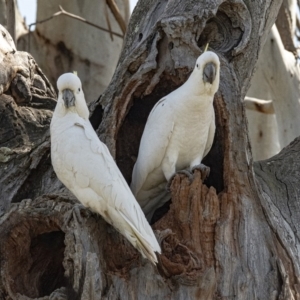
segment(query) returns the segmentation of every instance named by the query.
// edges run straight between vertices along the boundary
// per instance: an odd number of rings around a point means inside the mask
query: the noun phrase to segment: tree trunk
[[[253,164],[249,143],[243,102],[260,48],[263,44],[276,17],[281,1],[214,1],[180,0],[168,1],[140,0],[131,18],[122,54],[111,83],[99,101],[93,104],[92,124],[111,151],[124,175],[129,182],[141,135],[150,110],[159,99],[183,83],[192,69],[197,58],[209,41],[209,48],[220,56],[221,76],[220,87],[214,101],[217,127],[213,146],[204,163],[211,167],[211,174],[203,185],[200,174],[196,172],[192,183],[183,175],[176,175],[172,183],[169,207],[156,211],[156,221],[153,225],[162,248],[157,268],[142,258],[132,246],[99,216],[82,207],[58,182],[50,165],[48,127],[51,115],[46,106],[47,100],[39,101],[45,106],[33,108],[35,114],[49,112],[42,128],[31,126],[35,121],[21,118],[22,109],[27,110],[31,101],[18,106],[13,76],[8,76],[4,86],[11,86],[1,98],[12,103],[1,110],[1,118],[8,118],[2,127],[5,133],[15,124],[27,129],[16,131],[16,141],[1,140],[2,157],[1,170],[0,186],[12,185],[1,198],[5,212],[0,220],[0,299],[23,299],[43,297],[47,299],[294,299],[300,298],[299,226],[300,206],[298,202],[299,162],[300,139],[296,140],[278,155],[267,161]],[[22,152],[15,150],[26,141],[33,141],[34,147]],[[44,78],[48,94],[43,99],[53,97],[52,90]],[[12,59],[12,64],[4,62],[14,70],[16,65]],[[10,55],[15,59],[21,52]],[[33,116],[26,110],[25,116]]]
[[[254,159],[258,160],[268,158],[277,153],[281,149],[286,146],[298,136],[300,131],[300,103],[299,105],[300,95],[299,89],[300,81],[300,71],[294,55],[285,49],[276,26],[273,26],[260,55],[257,68],[251,82],[251,86],[247,94],[249,96],[264,99],[272,99],[274,108],[276,115],[272,115],[268,116],[257,113],[247,112],[247,116],[250,117],[249,122],[249,129]]]
[[[271,115],[264,114],[259,108],[255,111],[246,109],[247,118],[249,122],[249,135],[251,143],[253,156],[254,160],[260,160],[269,158],[277,153],[294,139],[299,136],[300,128],[299,108],[300,92],[299,90],[300,78],[299,66],[297,62],[297,47],[294,46],[296,30],[297,16],[297,0],[285,0],[282,4],[276,20],[276,25],[274,24],[268,37],[261,51],[255,72],[251,81],[251,85],[247,93],[247,96],[263,99],[272,99],[272,102],[275,114]]]
[[[0,0],[0,24],[6,28],[12,36],[15,34],[15,38],[14,41],[18,39],[20,36],[26,34],[28,31],[27,26],[26,28],[25,22],[19,11],[18,7],[17,2],[16,0]],[[13,10],[14,11],[14,15],[12,15]],[[12,26],[15,25],[14,27]]]

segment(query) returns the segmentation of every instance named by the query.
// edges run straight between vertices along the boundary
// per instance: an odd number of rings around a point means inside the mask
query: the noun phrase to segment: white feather
[[[157,263],[155,252],[161,253],[160,247],[152,230],[145,217],[143,212],[134,197],[130,189],[105,145],[99,139],[92,127],[88,119],[88,111],[82,90],[79,78],[71,73],[68,73],[61,76],[58,81],[59,96],[57,105],[52,118],[50,130],[51,132],[51,156],[54,169],[58,177],[65,185],[78,199],[83,205],[100,214],[109,223],[128,239],[132,245],[140,251],[143,256],[147,258],[153,263]],[[62,95],[62,91],[66,89],[72,90],[75,96],[75,105],[66,109]]]
[[[180,87],[160,100],[154,107],[149,116],[142,136],[137,160],[133,170],[131,188],[147,217],[150,220],[155,210],[171,198],[166,191],[166,183],[176,171],[193,167],[200,164],[203,158],[209,151],[213,142],[215,131],[215,116],[213,106],[213,101],[214,95],[219,86],[219,74],[220,64],[218,56],[214,52],[207,51],[198,58],[194,69],[188,80]],[[210,63],[213,63],[216,70],[216,75],[212,84],[203,80],[203,74],[205,66]]]

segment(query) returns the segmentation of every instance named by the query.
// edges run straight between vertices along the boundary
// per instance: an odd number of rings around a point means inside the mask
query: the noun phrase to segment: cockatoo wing
[[[205,157],[208,153],[210,150],[212,146],[215,134],[216,125],[215,124],[215,115],[213,110],[213,114],[209,129],[207,140],[203,157]]]
[[[73,125],[60,134],[60,138],[56,141],[57,147],[56,152],[65,153],[65,157],[61,157],[60,161],[56,163],[55,168],[60,168],[61,170],[59,178],[75,195],[84,205],[99,213],[112,225],[128,239],[144,256],[149,258],[153,262],[157,261],[153,251],[160,252],[160,248],[151,228],[146,219],[139,205],[135,199],[123,176],[118,168],[105,144],[100,141],[92,127],[90,122],[79,118],[74,118]],[[68,144],[62,141],[68,137]]]
[[[174,111],[169,107],[173,104],[168,100],[168,96],[158,101],[152,110],[148,118],[140,144],[139,152],[139,156],[133,170],[131,189],[136,196],[146,182],[148,178],[157,168],[161,166],[164,157],[174,128],[174,117],[170,112]],[[151,182],[151,186],[147,186],[147,190],[149,190],[153,187],[157,186],[161,181],[165,181],[164,176],[161,178],[156,178],[152,175]]]

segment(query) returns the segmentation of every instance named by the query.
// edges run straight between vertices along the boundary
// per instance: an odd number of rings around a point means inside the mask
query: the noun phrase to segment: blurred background
[[[47,1],[39,0],[20,0],[16,3],[16,21],[15,40],[17,49],[31,53],[38,64],[55,88],[57,78],[63,73],[76,70],[82,81],[88,103],[95,101],[102,93],[110,82],[117,64],[123,43],[123,39],[130,16],[137,0],[109,0],[105,1],[93,0],[88,1],[60,0]],[[72,18],[64,13],[52,18],[50,17],[61,11],[60,5],[67,14],[75,15]],[[90,25],[75,18],[80,17],[86,19]],[[6,23],[2,21],[0,16],[0,23]],[[35,26],[29,25],[37,22]]]
[[[36,20],[37,1],[35,0],[18,0],[17,2],[20,10],[21,15],[25,18],[26,22],[27,26],[28,25],[35,22]],[[131,0],[129,1],[130,5],[130,11],[132,12],[138,0]]]

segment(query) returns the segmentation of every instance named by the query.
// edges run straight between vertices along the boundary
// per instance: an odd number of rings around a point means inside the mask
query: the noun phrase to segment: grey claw
[[[83,222],[83,218],[88,218],[91,216],[92,212],[87,208],[81,204],[75,204],[71,211],[69,216],[68,217],[66,221],[66,222],[68,225],[71,220],[71,219],[75,219],[79,224],[82,224]]]
[[[180,170],[178,171],[172,175],[168,182],[166,186],[166,190],[169,192],[170,192],[170,188],[173,180],[176,175],[178,174],[182,174],[186,175],[189,179],[190,183],[192,183],[193,179],[193,175],[190,171],[186,170]]]
[[[32,201],[32,199],[23,199],[19,204],[19,210],[21,210],[25,209],[29,207]]]
[[[201,174],[202,181],[203,181],[209,176],[210,172],[210,168],[206,166],[205,165],[200,163],[199,165],[193,166],[191,171],[192,171],[193,174],[195,170],[199,170]]]

